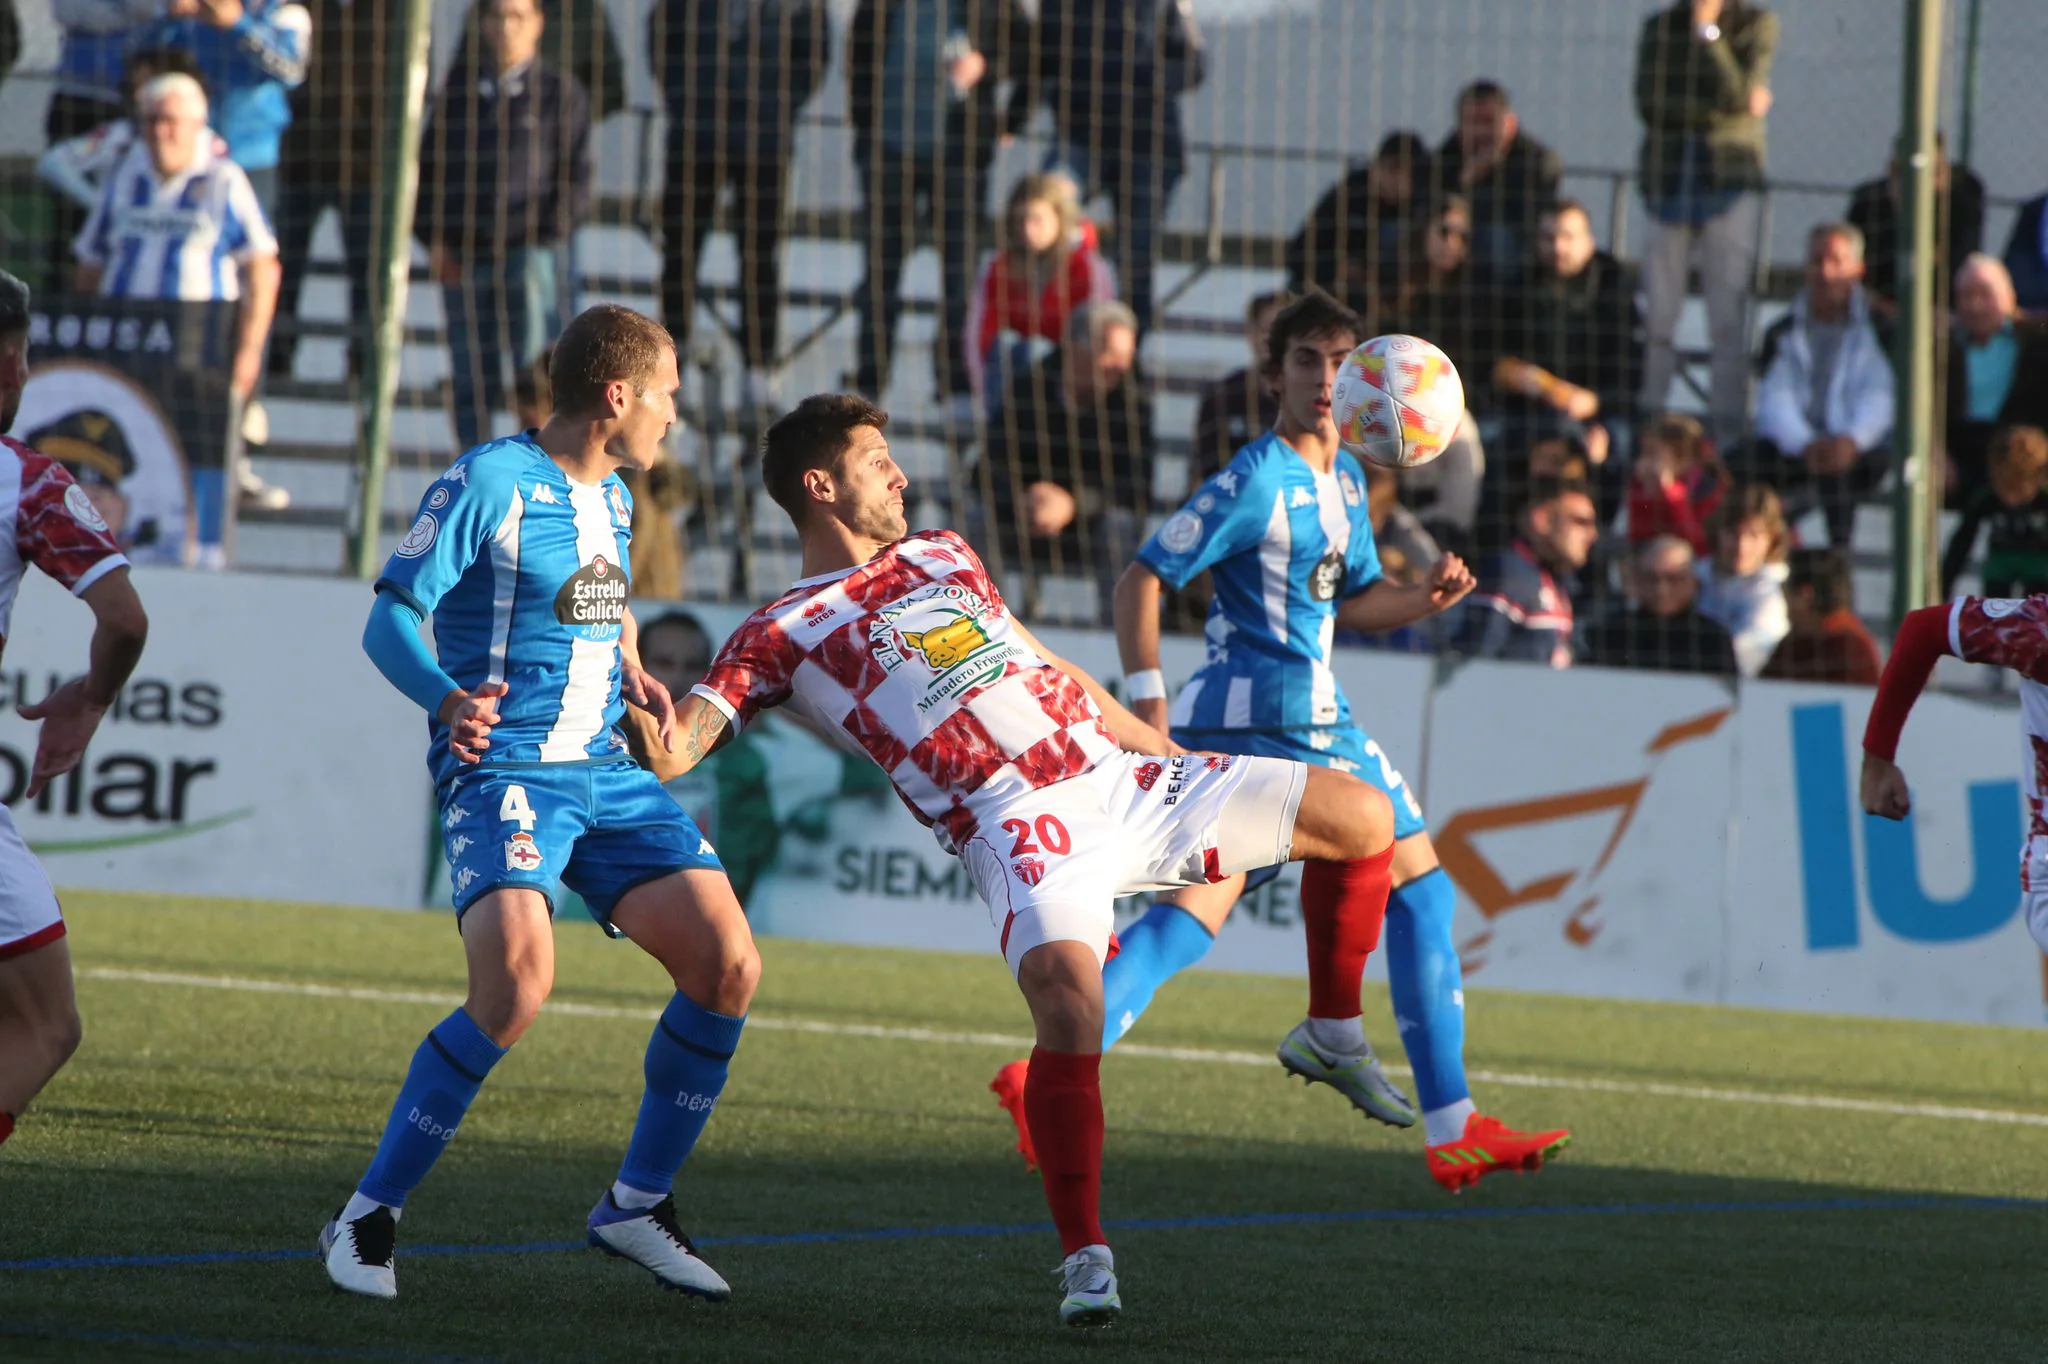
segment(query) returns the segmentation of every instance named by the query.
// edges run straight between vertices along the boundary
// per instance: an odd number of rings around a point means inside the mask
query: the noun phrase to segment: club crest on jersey
[[[1164,769],[1159,762],[1148,762],[1138,767],[1133,773],[1134,779],[1142,790],[1150,792]]]
[[[439,525],[437,518],[430,512],[423,511],[397,547],[395,552],[399,557],[414,558],[424,554],[432,546],[438,533]]]
[[[504,847],[505,863],[508,870],[519,872],[535,872],[542,866],[544,859],[530,834],[520,832],[512,835]]]
[[[1345,568],[1343,556],[1333,549],[1326,552],[1312,570],[1309,582],[1309,593],[1314,600],[1324,602],[1332,600],[1336,597],[1343,581]]]
[[[1363,493],[1358,484],[1347,470],[1339,470],[1337,476],[1345,503],[1350,507],[1358,507],[1363,502]]]
[[[1013,864],[1012,871],[1025,886],[1036,886],[1044,878],[1046,866],[1042,859],[1029,856],[1017,858]]]
[[[606,489],[607,499],[614,519],[615,529],[630,529],[631,513],[625,502],[623,490],[617,485],[607,484]]]
[[[629,586],[627,573],[599,554],[564,582],[555,599],[555,617],[561,623],[576,629],[582,638],[601,642],[617,638],[626,611]]]
[[[67,510],[74,520],[94,531],[105,533],[108,529],[108,525],[82,487],[74,483],[65,488],[64,501]]]
[[[1171,554],[1185,554],[1193,550],[1201,543],[1204,533],[1204,524],[1200,516],[1190,510],[1182,510],[1171,517],[1161,526],[1157,534],[1160,545]]]
[[[985,627],[970,616],[961,613],[943,625],[920,631],[904,631],[901,636],[908,648],[922,654],[933,671],[943,672],[957,666],[991,642]]]

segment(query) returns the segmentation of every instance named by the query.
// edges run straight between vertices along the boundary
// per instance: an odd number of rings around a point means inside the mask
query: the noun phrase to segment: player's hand
[[[479,763],[490,744],[488,734],[499,721],[498,702],[510,689],[502,682],[488,682],[471,692],[454,691],[444,700],[439,716],[449,726],[451,750],[461,762]]]
[[[1566,385],[1562,398],[1561,409],[1576,422],[1587,422],[1598,414],[1600,407],[1599,398],[1593,391],[1577,385]]]
[[[1904,819],[1911,810],[1910,793],[1904,772],[1894,763],[1866,752],[1863,762],[1860,782],[1862,806],[1866,813],[1896,821]]]
[[[1460,557],[1454,554],[1443,553],[1433,565],[1425,585],[1433,609],[1439,611],[1446,609],[1460,601],[1476,587],[1476,578]]]
[[[32,769],[23,799],[38,797],[51,780],[77,768],[107,708],[93,703],[86,697],[84,678],[76,678],[60,686],[40,703],[17,706],[18,714],[25,720],[42,722]]]
[[[1773,95],[1768,87],[1759,86],[1752,89],[1747,98],[1748,113],[1753,117],[1762,118],[1767,115],[1773,103]]]
[[[665,684],[638,666],[625,664],[622,671],[622,692],[628,701],[654,716],[658,723],[658,733],[665,751],[673,753],[676,713],[673,698]]]
[[[1134,700],[1129,703],[1129,708],[1136,717],[1144,723],[1163,734],[1169,731],[1168,714],[1168,701],[1164,698],[1151,698],[1143,700]]]

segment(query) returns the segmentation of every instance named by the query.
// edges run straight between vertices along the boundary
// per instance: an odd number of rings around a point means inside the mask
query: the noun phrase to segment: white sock
[[[1355,1016],[1347,1019],[1330,1019],[1310,1017],[1307,1021],[1310,1039],[1319,1048],[1328,1053],[1349,1056],[1363,1052],[1367,1045],[1361,1017]]]
[[[1476,1113],[1476,1105],[1467,1097],[1450,1105],[1425,1112],[1424,1121],[1427,1145],[1439,1145],[1457,1141],[1463,1137],[1468,1119]]]
[[[621,1209],[630,1210],[652,1208],[661,1202],[668,1194],[651,1192],[638,1189],[616,1180],[611,1191],[613,1200]]]
[[[381,1204],[359,1192],[354,1192],[337,1219],[345,1224],[351,1223],[381,1207],[388,1207],[395,1220],[402,1216],[402,1209]]]

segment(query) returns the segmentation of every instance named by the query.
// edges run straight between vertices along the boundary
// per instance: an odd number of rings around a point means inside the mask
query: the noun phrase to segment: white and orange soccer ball
[[[1332,388],[1332,412],[1343,447],[1368,463],[1396,469],[1418,467],[1437,458],[1454,435],[1466,411],[1462,381],[1452,361],[1435,345],[1414,335],[1394,334],[1373,338],[1358,346],[1345,361]]]

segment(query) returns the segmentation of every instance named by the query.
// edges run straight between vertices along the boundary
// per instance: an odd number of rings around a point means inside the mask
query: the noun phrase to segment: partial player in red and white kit
[[[1121,1306],[1100,1220],[1102,965],[1114,951],[1112,902],[1120,893],[1206,883],[1295,857],[1377,863],[1379,903],[1360,906],[1376,920],[1384,910],[1393,835],[1393,810],[1382,793],[1338,771],[1280,759],[1187,754],[1124,708],[1089,676],[1051,653],[1011,614],[975,552],[952,531],[906,532],[903,475],[888,451],[885,413],[853,395],[811,397],[770,428],[763,446],[763,482],[798,526],[805,577],[736,630],[678,712],[677,760],[687,767],[763,709],[787,703],[847,738],[886,771],[905,803],[964,864],[990,911],[998,944],[1033,1013],[1037,1039],[1023,1101],[1055,1223],[1064,1243],[1062,1322],[1107,1325]]]
[[[140,659],[147,621],[128,577],[127,562],[89,498],[61,465],[26,446],[0,435],[0,598],[0,649],[12,627],[12,611],[23,574],[32,563],[88,604],[96,619],[88,673],[59,687],[39,703],[18,707],[22,718],[42,721],[35,758],[21,799],[32,800],[54,779],[78,766],[99,722]],[[8,811],[0,806],[0,1143],[4,1143],[27,1105],[77,1048],[80,1032],[64,925],[52,885],[21,837]],[[27,377],[28,289],[18,279],[0,270],[0,433],[12,426]]]
[[[2022,732],[2026,743],[2023,783],[2029,811],[2028,828],[2020,856],[2020,880],[2028,928],[2044,951],[2048,949],[2048,790],[2048,594],[2022,598],[1967,597],[1910,612],[1902,624],[1867,721],[1860,798],[1867,813],[1901,821],[1911,810],[1910,795],[1905,775],[1894,761],[1899,738],[1909,713],[1942,655],[2011,669],[2019,675]]]

